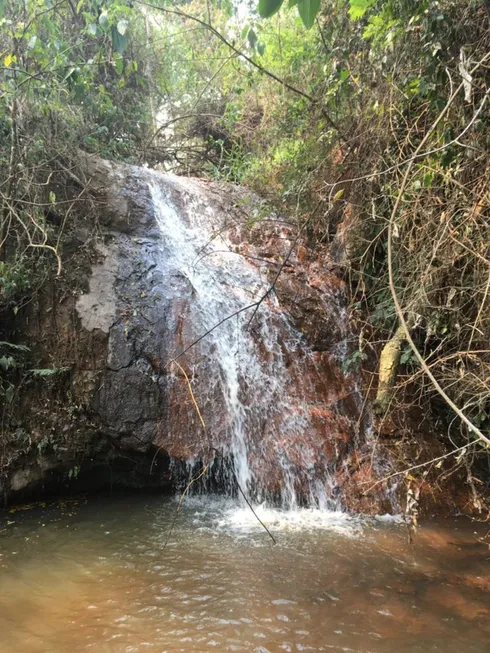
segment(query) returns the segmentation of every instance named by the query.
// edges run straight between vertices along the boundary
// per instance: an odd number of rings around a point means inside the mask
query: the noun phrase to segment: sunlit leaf
[[[121,20],[117,22],[117,30],[120,35],[124,36],[127,30],[128,26],[128,20],[124,19]]]
[[[67,368],[40,368],[36,369],[32,369],[28,371],[34,376],[44,377],[51,376],[58,374],[67,370]]]
[[[105,30],[109,27],[109,22],[108,15],[107,11],[103,11],[100,15],[98,20],[101,27]]]
[[[124,69],[124,62],[122,58],[120,58],[115,61],[115,69],[118,75],[120,75],[123,73]]]
[[[63,81],[65,81],[71,77],[76,70],[76,67],[70,67],[63,79]]]
[[[369,8],[373,5],[375,0],[349,0],[350,7],[349,10],[349,15],[352,20],[356,20],[362,18]]]

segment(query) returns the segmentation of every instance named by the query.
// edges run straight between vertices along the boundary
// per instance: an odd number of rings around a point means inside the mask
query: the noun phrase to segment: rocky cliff
[[[208,465],[214,484],[244,483],[255,498],[273,497],[291,504],[325,501],[369,513],[393,508],[384,491],[365,493],[385,470],[386,461],[378,455],[373,464],[370,420],[356,374],[347,372],[345,362],[354,348],[346,311],[345,289],[325,251],[310,252],[296,225],[287,225],[243,190],[232,186],[170,176],[82,155],[76,178],[85,185],[92,209],[85,214],[80,209],[65,239],[62,276],[39,290],[33,301],[20,310],[3,334],[30,346],[38,367],[54,371],[49,377],[26,380],[18,398],[17,411],[9,417],[1,463],[3,493],[7,498],[43,488],[92,487],[114,483],[128,486],[171,487],[178,467]]]

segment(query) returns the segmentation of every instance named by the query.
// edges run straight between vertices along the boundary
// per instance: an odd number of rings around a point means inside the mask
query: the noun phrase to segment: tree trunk
[[[406,333],[403,326],[399,326],[391,339],[385,344],[381,353],[379,365],[379,375],[377,395],[373,407],[374,411],[379,414],[385,412],[388,406],[396,380],[400,359],[402,345],[406,342]]]

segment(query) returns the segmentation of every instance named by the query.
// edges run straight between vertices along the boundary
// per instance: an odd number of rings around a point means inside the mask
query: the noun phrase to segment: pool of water
[[[196,498],[185,502],[170,533],[177,503],[151,495],[81,500],[7,513],[0,522],[0,653],[157,652],[222,651],[250,652],[315,651],[373,653],[451,652],[488,653],[490,646],[490,550],[482,539],[489,528],[462,521],[423,524],[410,544],[405,525],[390,522],[354,520],[338,514],[323,515],[314,511],[285,514],[263,508],[258,512],[278,541],[275,545],[248,509],[223,501]]]

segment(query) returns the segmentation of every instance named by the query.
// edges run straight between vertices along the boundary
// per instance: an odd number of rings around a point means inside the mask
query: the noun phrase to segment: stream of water
[[[219,651],[259,653],[290,651],[315,651],[372,653],[488,653],[490,640],[489,547],[480,541],[488,528],[461,521],[422,525],[410,545],[405,525],[387,521],[361,521],[339,513],[299,510],[284,513],[262,507],[258,511],[278,540],[275,546],[247,508],[226,500],[193,497],[185,502],[169,536],[177,503],[154,495],[82,500],[8,513],[0,523],[0,653],[72,653],[90,651],[99,653]]]
[[[272,498],[284,508],[295,508],[299,503],[330,510],[340,506],[334,472],[339,460],[359,431],[362,397],[354,381],[345,379],[332,351],[330,364],[336,378],[328,384],[325,369],[317,366],[315,357],[304,337],[295,327],[273,291],[270,271],[262,258],[238,255],[230,233],[239,228],[227,211],[217,210],[195,181],[181,178],[170,179],[148,172],[149,186],[158,229],[160,254],[156,266],[159,294],[156,299],[172,336],[166,356],[176,358],[169,381],[169,419],[162,445],[172,455],[189,463],[186,481],[191,478],[194,465],[203,459],[210,463],[210,471],[224,459],[231,461],[233,472],[220,478],[220,488],[236,494],[236,481],[245,494],[257,502]],[[339,309],[339,298],[332,298],[328,309],[333,315],[339,313],[340,331],[346,335],[349,324]],[[280,233],[275,243],[276,248],[281,242],[290,250],[290,235]],[[193,398],[188,395],[182,364],[193,389]],[[173,184],[180,188],[179,203],[172,194]]]

